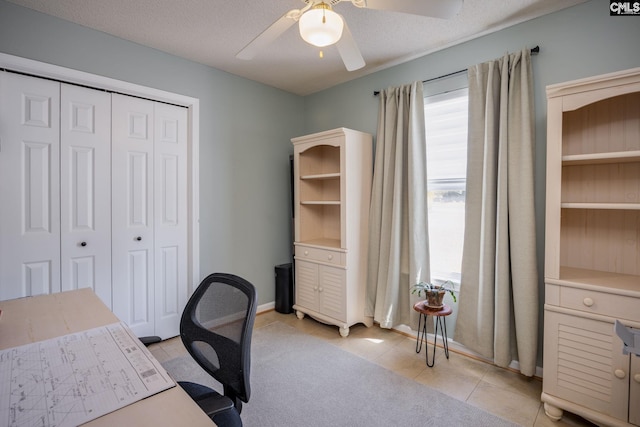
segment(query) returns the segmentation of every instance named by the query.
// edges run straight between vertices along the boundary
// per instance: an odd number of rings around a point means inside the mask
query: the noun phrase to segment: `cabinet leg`
[[[349,334],[350,327],[340,327],[339,330],[341,336],[343,337],[347,337]]]
[[[552,405],[546,402],[544,404],[545,413],[548,417],[554,421],[558,421],[562,418],[563,414],[563,410]]]
[[[297,309],[296,314],[297,318],[299,319],[303,319],[305,315],[306,314],[302,312],[298,310]]]

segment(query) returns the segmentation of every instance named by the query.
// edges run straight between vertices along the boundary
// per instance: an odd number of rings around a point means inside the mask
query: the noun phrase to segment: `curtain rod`
[[[425,83],[433,81],[452,76],[463,73],[468,71],[468,69],[462,69],[464,70],[460,70],[450,73],[436,77],[421,81],[423,82],[421,83]],[[540,52],[540,47],[538,46],[534,46],[536,47],[531,48],[530,53],[532,54],[536,54]],[[380,92],[381,91],[374,91],[373,94],[374,96],[378,96]]]

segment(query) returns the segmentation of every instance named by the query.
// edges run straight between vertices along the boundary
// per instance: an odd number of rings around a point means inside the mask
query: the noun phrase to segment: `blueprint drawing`
[[[122,322],[9,349],[0,350],[0,425],[11,427],[54,427],[77,426],[174,386],[174,382],[158,362]]]

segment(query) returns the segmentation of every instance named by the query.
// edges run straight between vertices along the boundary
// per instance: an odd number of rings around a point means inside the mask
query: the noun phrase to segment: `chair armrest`
[[[219,395],[212,395],[212,396],[202,399],[196,402],[201,409],[210,417],[218,413],[234,408],[234,404],[232,400],[225,396]]]

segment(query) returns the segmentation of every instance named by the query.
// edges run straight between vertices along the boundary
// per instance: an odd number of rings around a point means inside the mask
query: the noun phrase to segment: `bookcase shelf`
[[[592,164],[596,164],[615,163],[613,164],[628,162],[640,162],[640,150],[629,151],[602,153],[579,154],[575,155],[566,155],[562,156],[562,163],[566,166],[573,165]]]
[[[566,209],[591,209],[614,210],[640,210],[640,203],[581,203],[561,203],[561,208]]]
[[[339,179],[340,177],[340,173],[330,173],[326,174],[322,174],[308,175],[300,176],[301,181],[302,180],[318,180],[335,179]]]

